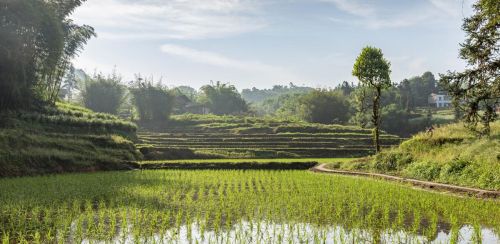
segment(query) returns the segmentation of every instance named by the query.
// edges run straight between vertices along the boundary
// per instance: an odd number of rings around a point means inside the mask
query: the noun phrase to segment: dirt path
[[[326,168],[326,164],[321,164],[310,169],[314,172],[338,174],[360,176],[379,178],[392,181],[396,181],[400,182],[409,183],[415,186],[428,189],[442,190],[457,193],[464,194],[481,198],[500,198],[500,191],[493,191],[467,187],[438,183],[411,179],[383,174],[376,173],[360,172],[353,171],[339,170],[330,169]]]

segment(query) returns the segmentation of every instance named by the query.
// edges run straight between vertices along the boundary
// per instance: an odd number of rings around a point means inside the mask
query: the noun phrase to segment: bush
[[[414,163],[409,166],[404,172],[405,175],[419,179],[431,181],[437,180],[439,178],[441,171],[441,165],[439,164],[434,163],[430,162],[417,162],[419,163]]]
[[[216,84],[208,85],[202,87],[201,90],[202,94],[200,99],[202,103],[206,104],[209,108],[211,113],[219,115],[236,114],[240,114],[248,112],[248,105],[238,92],[234,86],[228,84],[217,82]]]
[[[349,106],[347,100],[348,99],[339,92],[324,90],[315,90],[302,96],[299,101],[301,108],[300,113],[300,117],[306,121],[314,123],[330,124],[333,123],[346,123],[349,119]]]
[[[174,96],[167,89],[163,87],[159,84],[155,86],[150,82],[143,82],[139,81],[135,86],[129,89],[133,97],[133,100],[139,115],[141,121],[153,121],[160,122],[168,120],[173,108],[174,100]]]
[[[403,169],[406,165],[410,164],[412,159],[411,155],[406,153],[387,151],[382,151],[382,152],[376,155],[373,160],[373,168],[380,171],[392,171],[399,170]]]
[[[82,93],[82,97],[84,105],[88,108],[96,112],[106,113],[113,114],[118,114],[118,111],[123,101],[124,96],[125,92],[125,88],[120,82],[121,79],[115,75],[105,77],[99,74],[92,78],[88,78],[85,82],[85,87]]]

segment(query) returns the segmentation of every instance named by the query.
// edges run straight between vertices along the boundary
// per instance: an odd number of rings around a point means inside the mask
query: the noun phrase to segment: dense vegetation
[[[82,101],[86,108],[88,108],[96,112],[113,114],[117,115],[122,104],[124,99],[125,93],[125,87],[121,83],[121,78],[114,74],[110,76],[106,77],[101,74],[97,74],[92,77],[86,77],[84,84],[84,88],[81,95],[83,101]],[[65,84],[71,84],[69,81]]]
[[[172,116],[167,127],[159,132],[140,131],[138,135],[141,142],[138,146],[145,155],[146,159],[156,159],[231,158],[287,158],[364,156],[373,152],[371,145],[371,131],[355,126],[327,125],[274,119],[270,118],[266,119],[255,117],[227,116],[184,114]],[[399,143],[400,139],[395,136],[384,134],[381,139],[384,147]]]
[[[500,1],[480,0],[474,4],[475,13],[470,17],[464,20],[463,29],[466,34],[466,41],[461,44],[460,57],[468,62],[468,68],[462,72],[449,72],[445,75],[441,75],[440,85],[452,95],[455,112],[455,118],[462,118],[462,123],[445,126],[434,131],[423,132],[406,141],[396,148],[382,152],[374,156],[353,164],[337,163],[330,165],[331,167],[374,171],[395,174],[418,179],[498,190],[500,190],[499,168],[500,158],[499,150],[500,146],[500,124],[497,120],[498,116],[497,112],[500,101],[499,85],[500,69],[499,60],[500,20],[499,15]],[[403,87],[409,86],[411,82],[404,82]],[[403,122],[398,122],[399,126],[404,126]]]
[[[350,243],[417,243],[426,243],[431,241],[452,243],[465,242],[470,243],[483,241],[494,243],[499,240],[500,226],[500,207],[499,202],[450,196],[417,190],[395,184],[368,179],[341,176],[321,175],[303,171],[189,171],[163,170],[65,175],[15,179],[0,179],[0,237],[4,243],[13,242],[47,243],[52,242],[84,242],[188,243],[214,242],[245,243],[321,243],[325,242]]]
[[[248,107],[247,102],[243,99],[234,86],[225,83],[217,82],[214,84],[204,86],[200,89],[201,93],[200,99],[201,103],[206,105],[209,109],[210,113],[219,115],[236,114],[242,114],[248,111]]]
[[[34,103],[41,102],[54,103],[58,97],[61,82],[65,72],[70,65],[71,60],[91,37],[95,35],[93,28],[85,25],[81,26],[77,25],[67,17],[84,1],[76,0],[67,1],[49,0],[45,1],[35,0],[6,0],[1,2],[0,9],[0,41],[1,45],[0,52],[0,97],[0,110],[24,108],[29,109]]]
[[[169,91],[164,87],[160,84],[154,85],[149,81],[143,82],[139,79],[135,85],[129,90],[133,98],[132,100],[134,104],[141,122],[165,123],[169,119],[174,103],[174,98],[170,91]]]
[[[500,122],[496,122],[491,125],[492,132],[490,137],[477,138],[474,133],[468,130],[461,124],[454,124],[437,128],[432,134],[423,132],[404,142],[398,147],[384,151],[376,155],[354,163],[334,163],[329,167],[389,173],[417,179],[489,189],[500,190],[500,169],[499,165],[500,161]]]
[[[462,113],[463,120],[466,126],[482,136],[487,136],[491,133],[490,124],[499,118],[496,110],[500,105],[500,6],[500,2],[495,0],[480,0],[474,4],[475,13],[471,17],[465,18],[462,28],[466,34],[466,40],[461,44],[460,57],[466,61],[468,65],[467,70],[460,72],[449,72],[445,75],[441,75],[441,85],[447,89],[453,97],[454,105],[458,114]],[[480,128],[477,124],[481,124]]]
[[[298,86],[290,82],[289,86],[275,85],[270,89],[259,89],[255,87],[251,89],[243,89],[241,93],[243,99],[250,103],[257,104],[261,103],[267,100],[279,97],[284,95],[295,94],[304,94],[313,91],[314,89],[310,87],[304,86]]]
[[[333,89],[313,89],[300,93],[292,93],[270,98],[259,103],[251,104],[252,112],[259,116],[270,116],[280,118],[291,118],[308,122],[318,122],[326,124],[336,123],[357,125],[366,128],[374,128],[371,109],[373,102],[374,91],[363,85],[356,85],[344,82]],[[431,93],[439,91],[438,82],[430,72],[425,72],[424,74],[407,79],[381,90],[380,101],[380,127],[387,132],[405,137],[426,129],[433,124],[443,124],[452,122],[458,117],[454,116],[444,118],[439,115],[443,110],[430,107],[427,99]]]
[[[129,163],[140,159],[140,153],[136,150],[132,141],[135,137],[136,125],[123,121],[109,114],[95,113],[83,108],[63,103],[59,103],[55,108],[50,106],[28,111],[10,111],[2,112],[0,116],[0,167],[0,176],[16,176],[31,175],[61,172],[130,169]]]

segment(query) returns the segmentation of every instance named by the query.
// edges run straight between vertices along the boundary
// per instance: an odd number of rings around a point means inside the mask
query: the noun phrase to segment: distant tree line
[[[287,94],[307,93],[315,89],[304,86],[298,86],[290,82],[288,86],[279,85],[275,85],[270,89],[259,89],[254,87],[251,89],[243,89],[241,93],[243,99],[250,103],[257,103],[262,102],[272,97],[275,97]]]
[[[126,118],[142,121],[153,121],[164,122],[168,120],[171,114],[196,113],[202,114],[207,113],[222,115],[274,116],[286,119],[293,119],[316,123],[331,124],[354,124],[367,128],[375,128],[372,111],[375,92],[368,86],[344,82],[332,89],[316,89],[310,88],[308,92],[296,93],[288,93],[268,99],[261,103],[252,104],[245,101],[236,88],[228,83],[212,82],[197,90],[188,86],[182,86],[169,88],[158,82],[138,76],[134,81],[125,84],[121,81],[121,77],[114,72],[110,75],[97,74],[91,75],[82,74],[77,75],[66,74],[63,84],[64,87],[75,87],[68,92],[73,97],[72,101],[79,103],[95,111],[116,114]],[[388,132],[405,136],[421,130],[431,125],[431,116],[422,107],[427,107],[427,98],[430,93],[439,91],[438,84],[431,72],[426,72],[422,75],[406,79],[399,83],[392,84],[380,92],[378,114],[380,122],[380,128]],[[77,81],[70,81],[72,77]]]
[[[369,87],[344,81],[333,89],[313,89],[305,93],[293,93],[270,98],[260,103],[251,104],[254,113],[261,116],[270,115],[285,118],[293,118],[310,122],[330,124],[330,123],[355,124],[369,129],[374,126],[370,110],[372,108],[374,92]],[[427,100],[429,95],[440,90],[438,82],[430,71],[423,74],[404,80],[399,83],[393,83],[381,92],[380,99],[380,125],[382,129],[389,132],[406,136],[421,130],[431,125],[430,117],[425,110],[429,109]]]
[[[166,122],[171,114],[192,113],[210,113],[220,115],[243,115],[249,112],[248,103],[243,99],[234,86],[227,83],[217,82],[206,85],[197,90],[188,86],[169,88],[161,83],[161,81],[154,82],[152,78],[144,78],[139,75],[131,82],[124,84],[120,76],[114,72],[110,75],[96,74],[90,76],[85,74],[80,78],[68,73],[63,83],[64,87],[73,87],[65,92],[68,101],[82,104],[94,111],[115,114],[127,118],[144,122],[154,122],[159,123]],[[69,99],[69,94],[78,94],[78,96],[70,95],[74,99]]]

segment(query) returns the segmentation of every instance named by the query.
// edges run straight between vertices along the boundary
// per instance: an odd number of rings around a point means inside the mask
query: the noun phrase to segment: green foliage
[[[306,121],[314,123],[318,123],[329,124],[333,123],[338,124],[342,124],[348,121],[349,115],[349,106],[346,98],[340,93],[332,91],[324,90],[315,90],[302,96],[300,101],[301,105],[301,117]]]
[[[198,95],[197,91],[193,88],[189,86],[179,86],[174,88],[174,90],[180,94],[184,95],[189,98],[189,99],[193,101],[196,100],[196,99]]]
[[[1,59],[0,64],[0,110],[22,108],[26,108],[32,105],[34,101],[54,102],[57,98],[62,77],[69,65],[70,61],[90,38],[95,35],[91,26],[79,26],[73,23],[67,16],[84,1],[67,1],[11,0],[4,0],[0,6],[0,34],[0,42],[2,46],[0,50]]]
[[[81,94],[84,106],[96,112],[99,112],[113,114],[118,114],[119,108],[123,102],[126,89],[121,83],[121,78],[115,74],[110,75],[112,76],[105,77],[101,74],[96,74],[91,78],[89,77],[85,82],[85,86]]]
[[[163,88],[160,84],[154,85],[150,82],[143,82],[139,79],[137,83],[129,89],[133,97],[133,101],[139,114],[140,120],[145,122],[149,121],[160,122],[166,122],[169,118],[173,108],[174,102],[174,95],[164,87]]]
[[[428,98],[430,94],[438,92],[438,88],[437,83],[434,76],[431,72],[426,72],[420,76],[412,77],[413,78],[403,80],[397,87],[399,91],[400,95],[400,103],[403,108],[408,112],[416,109],[416,107],[428,107]]]
[[[292,94],[285,94],[269,98],[259,103],[255,104],[251,104],[251,108],[255,111],[257,115],[262,116],[268,115],[277,117],[282,118],[294,118],[299,119],[298,113],[299,107],[299,98],[303,95],[299,93],[294,93]]]
[[[368,46],[363,48],[360,54],[356,60],[354,64],[352,74],[357,77],[363,86],[367,86],[371,88],[376,88],[385,89],[391,87],[390,74],[390,63],[383,56],[381,49],[376,48]]]
[[[257,103],[259,104],[267,100],[274,99],[284,95],[299,94],[305,94],[315,89],[308,87],[304,87],[298,86],[290,82],[289,86],[274,85],[271,89],[260,89],[256,88],[248,89],[243,89],[241,93],[243,99],[251,103]]]
[[[374,133],[374,142],[376,151],[380,152],[379,138],[380,116],[380,102],[382,90],[386,89],[392,86],[390,79],[390,63],[383,56],[381,49],[368,46],[362,49],[361,53],[356,60],[351,73],[359,79],[361,86],[365,86],[372,90],[373,90],[373,103],[371,104],[372,110],[372,121],[374,128],[373,135]]]
[[[500,46],[499,42],[500,38],[500,2],[493,0],[479,0],[474,6],[475,11],[474,15],[465,19],[462,28],[466,33],[466,40],[461,44],[460,57],[468,62],[468,68],[462,72],[449,72],[445,75],[441,75],[441,86],[448,90],[454,101],[454,106],[458,109],[457,114],[459,114],[461,109],[464,115],[463,120],[466,126],[480,135],[489,135],[491,131],[490,127],[490,123],[496,120],[498,116],[495,108],[500,105]],[[478,127],[479,122],[482,126]]]
[[[211,113],[218,115],[236,114],[240,114],[244,113],[248,111],[248,105],[238,92],[234,86],[225,83],[217,82],[211,85],[206,85],[201,88],[201,96],[200,100],[202,103],[207,105]]]
[[[407,112],[398,108],[394,103],[390,105],[382,108],[382,115],[381,128],[385,131],[391,131],[391,132],[403,130],[406,128],[408,128],[409,124],[408,117],[409,117]]]

